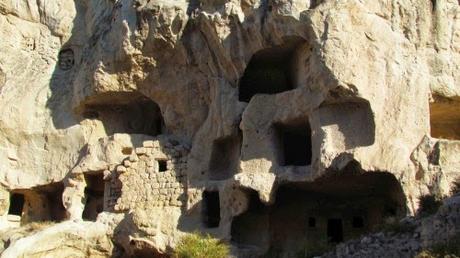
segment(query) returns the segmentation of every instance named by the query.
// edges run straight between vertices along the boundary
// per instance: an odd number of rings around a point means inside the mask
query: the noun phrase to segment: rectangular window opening
[[[163,172],[167,171],[167,160],[157,160],[159,171],[159,172]]]
[[[352,224],[353,228],[363,228],[364,226],[364,222],[363,218],[359,216],[354,216],[352,220]]]
[[[311,228],[315,228],[316,226],[316,218],[312,217],[311,216],[308,220],[308,226]]]
[[[12,193],[10,196],[10,204],[8,214],[11,215],[16,215],[20,216],[22,215],[25,199],[23,194],[16,193]]]
[[[291,124],[274,124],[276,138],[275,142],[277,143],[278,155],[278,161],[281,166],[305,166],[311,164],[312,154],[311,131],[308,121],[303,121],[299,122],[295,122]]]

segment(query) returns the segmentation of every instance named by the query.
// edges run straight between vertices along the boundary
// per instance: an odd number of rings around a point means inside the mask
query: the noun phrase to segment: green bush
[[[174,257],[179,258],[225,258],[229,255],[230,249],[228,245],[224,243],[219,240],[212,237],[208,234],[204,235],[196,232],[195,233],[184,236],[179,243],[174,252]]]
[[[431,215],[436,213],[441,205],[442,205],[442,201],[438,199],[433,195],[423,195],[425,196],[421,196],[419,200],[420,202],[419,215],[423,216],[422,217]]]

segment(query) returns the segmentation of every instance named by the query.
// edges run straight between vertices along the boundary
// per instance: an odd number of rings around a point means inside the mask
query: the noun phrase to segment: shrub
[[[436,244],[425,250],[423,250],[417,255],[413,258],[460,258],[460,233],[459,233],[447,241],[445,242]]]
[[[39,231],[51,226],[55,225],[55,222],[49,221],[39,221],[37,222],[31,222],[24,225],[24,228],[26,232],[34,232]]]
[[[179,258],[225,258],[229,255],[230,249],[228,244],[223,243],[219,240],[212,237],[208,234],[204,235],[196,232],[195,233],[187,235],[183,237],[176,248],[174,252],[174,257]]]
[[[424,195],[419,198],[420,206],[419,211],[419,215],[423,216],[422,217],[431,215],[436,213],[441,205],[442,205],[442,201],[438,199],[433,195]]]
[[[451,190],[451,194],[454,195],[460,194],[460,178],[457,178],[457,180],[453,182],[453,186]]]
[[[458,234],[451,238],[447,241],[444,243],[440,243],[435,245],[430,248],[430,251],[435,254],[442,257],[448,256],[455,257],[460,257],[460,233],[458,233]]]
[[[415,258],[435,258],[429,251],[425,250],[422,251],[418,253],[418,254],[413,257]]]

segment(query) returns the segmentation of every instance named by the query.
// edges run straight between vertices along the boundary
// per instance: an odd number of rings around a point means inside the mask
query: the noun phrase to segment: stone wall
[[[120,165],[116,167],[117,174],[122,186],[120,199],[114,207],[114,211],[121,211],[132,210],[136,208],[161,207],[169,206],[178,207],[184,206],[186,199],[186,167],[187,150],[176,142],[177,146],[170,143],[160,146],[160,141],[149,141],[144,143],[144,147],[136,148],[132,155]],[[160,171],[160,162],[166,162],[166,171]]]
[[[175,140],[163,136],[142,142],[142,147],[129,146],[123,145],[118,146],[115,151],[123,154],[120,159],[120,164],[113,164],[97,165],[107,167],[107,169],[96,173],[102,173],[105,181],[104,200],[104,211],[121,212],[140,208],[145,209],[149,207],[163,207],[167,206],[176,207],[183,207],[186,202],[186,179],[187,159],[188,149]],[[86,167],[92,167],[87,162]],[[107,156],[111,153],[105,153]],[[91,158],[88,155],[87,160]]]

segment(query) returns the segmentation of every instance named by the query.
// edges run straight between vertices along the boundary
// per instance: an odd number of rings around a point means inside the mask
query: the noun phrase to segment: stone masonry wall
[[[186,178],[185,174],[187,149],[173,140],[167,141],[162,142],[158,141],[147,141],[143,143],[143,147],[135,148],[130,156],[119,165],[115,167],[113,172],[110,172],[110,180],[106,192],[106,206],[108,210],[123,211],[136,208],[159,207],[171,206],[176,207],[182,207],[186,202],[185,188]],[[166,167],[160,169],[160,162],[166,162]]]

